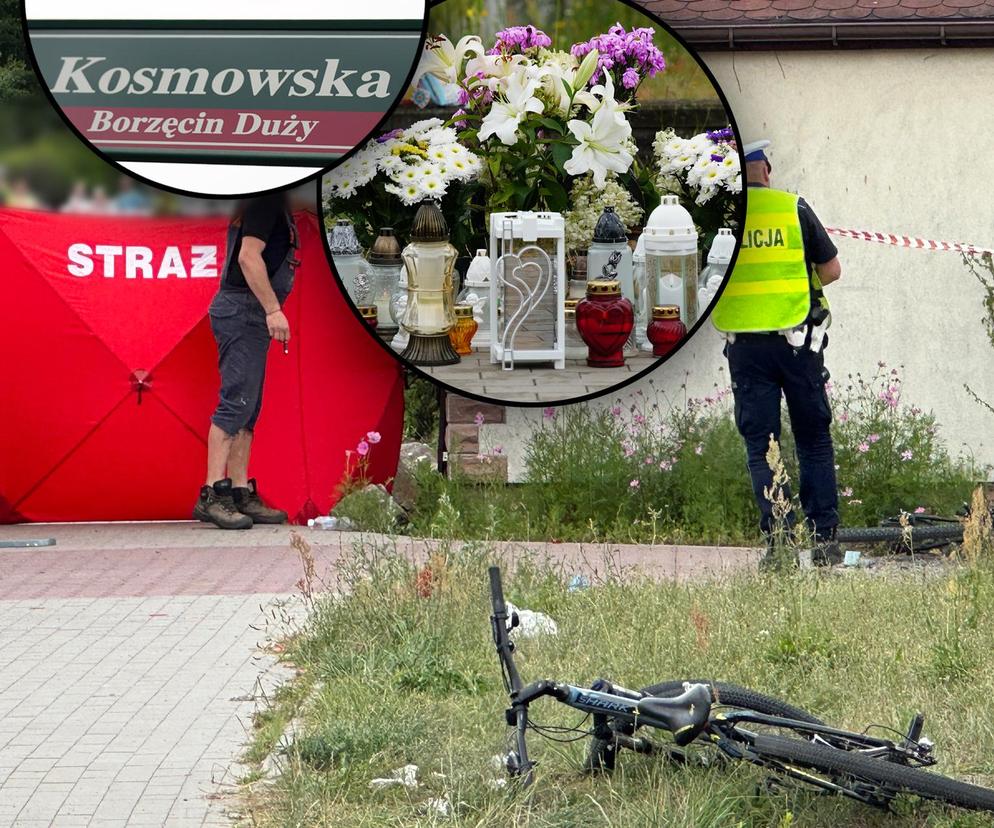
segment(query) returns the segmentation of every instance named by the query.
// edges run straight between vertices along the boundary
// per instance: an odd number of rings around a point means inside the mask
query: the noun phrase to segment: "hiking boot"
[[[253,524],[253,518],[239,511],[235,505],[232,484],[230,478],[215,482],[212,487],[206,485],[201,488],[200,496],[193,510],[194,519],[213,524],[222,529],[250,529]]]
[[[282,524],[287,522],[288,516],[286,512],[269,506],[261,499],[257,492],[255,478],[248,480],[248,487],[238,487],[233,489],[235,506],[241,513],[250,517],[255,524]]]
[[[831,567],[842,563],[844,559],[844,555],[839,544],[834,538],[819,540],[816,545],[811,549],[811,560],[814,567]]]

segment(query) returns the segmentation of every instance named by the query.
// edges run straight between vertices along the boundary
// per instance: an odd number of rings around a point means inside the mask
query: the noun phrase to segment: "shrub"
[[[968,500],[978,473],[969,459],[951,457],[938,435],[938,426],[933,415],[904,401],[901,372],[880,362],[870,380],[857,373],[838,389],[828,385],[835,415],[833,428],[843,524],[855,525],[874,523],[883,517],[917,510],[952,514]]]

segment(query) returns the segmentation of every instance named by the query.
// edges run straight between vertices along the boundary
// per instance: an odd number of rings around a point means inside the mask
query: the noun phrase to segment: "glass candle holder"
[[[586,297],[578,303],[576,310],[577,326],[579,333],[589,350],[587,365],[593,367],[622,367],[625,361],[624,349],[634,327],[634,309],[632,303],[622,295],[620,284],[617,280],[591,280],[588,284]]]
[[[401,357],[416,365],[444,365],[457,363],[459,359],[447,335],[455,323],[453,308],[453,270],[458,251],[448,242],[448,229],[440,208],[431,201],[420,206],[415,216],[410,235],[411,241],[403,251],[402,256],[407,275],[407,290],[408,300],[401,326],[411,335],[408,344]]]
[[[647,329],[647,338],[652,343],[654,356],[659,357],[665,356],[672,352],[685,337],[688,330],[680,318],[680,308],[674,305],[655,306],[652,311],[652,320]]]
[[[576,309],[581,299],[566,299],[565,304],[565,354],[567,359],[578,360],[586,360],[589,353],[588,347],[581,337],[577,326]]]
[[[474,318],[478,324],[477,331],[473,338],[472,347],[486,349],[490,347],[490,316],[489,312],[491,260],[486,249],[478,249],[468,268],[462,289],[456,299],[457,304],[472,305]]]
[[[348,220],[339,219],[328,234],[328,240],[334,268],[342,282],[351,301],[357,306],[369,304],[369,298],[371,290],[368,262],[362,257],[362,250],[353,226]]]
[[[472,354],[472,340],[478,328],[478,324],[474,317],[474,310],[472,306],[457,304],[454,309],[455,323],[453,327],[449,332],[449,339],[456,353],[461,356],[468,356]]]
[[[390,308],[393,297],[397,291],[403,267],[400,245],[391,227],[383,227],[369,252],[369,270],[371,294],[369,304],[376,304],[379,323],[377,330],[381,337],[392,338],[397,331],[397,325],[392,318]]]

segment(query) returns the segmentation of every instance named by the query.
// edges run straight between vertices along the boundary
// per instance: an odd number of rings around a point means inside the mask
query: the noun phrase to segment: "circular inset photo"
[[[101,156],[152,184],[192,195],[223,196],[247,195],[295,184],[332,166],[377,132],[386,116],[407,89],[424,42],[427,0],[379,0],[365,5],[302,0],[273,3],[266,0],[174,0],[167,4],[137,4],[120,0],[24,0],[24,24],[34,66],[52,102],[70,127]]]
[[[619,0],[577,0],[566,17],[549,7],[545,19],[524,16],[520,4],[496,3],[499,16],[478,14],[479,0],[446,0],[430,9],[428,38],[410,92],[380,135],[323,178],[322,199],[329,251],[341,287],[372,333],[407,365],[459,394],[507,404],[546,405],[595,397],[636,379],[675,351],[704,322],[735,258],[745,209],[739,144],[732,114],[713,77],[694,53],[660,21]],[[542,15],[541,3],[527,12]]]

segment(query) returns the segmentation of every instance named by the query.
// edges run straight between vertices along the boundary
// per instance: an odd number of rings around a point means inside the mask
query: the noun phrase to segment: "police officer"
[[[285,523],[288,513],[268,506],[257,493],[256,481],[247,476],[254,429],[260,412],[268,351],[274,339],[286,351],[290,337],[289,321],[281,309],[292,288],[296,264],[297,232],[285,193],[278,193],[247,200],[239,205],[228,231],[226,263],[221,285],[209,309],[211,326],[218,348],[221,379],[220,397],[208,435],[207,477],[193,512],[194,518],[227,529],[247,529],[255,523]]]
[[[808,204],[795,194],[770,188],[771,167],[765,151],[771,143],[763,139],[743,147],[746,162],[747,206],[744,232],[736,264],[712,317],[716,327],[727,334],[726,349],[735,404],[735,422],[746,444],[751,482],[761,514],[760,527],[769,542],[763,566],[773,565],[773,507],[768,493],[773,494],[773,473],[766,458],[771,437],[779,442],[781,431],[781,399],[785,398],[796,446],[800,473],[800,501],[815,542],[811,560],[817,565],[830,565],[842,561],[835,535],[838,522],[838,500],[833,446],[830,432],[831,412],[825,389],[828,373],[823,362],[831,313],[822,288],[840,278],[841,267],[834,244]],[[793,525],[793,514],[786,521]]]

